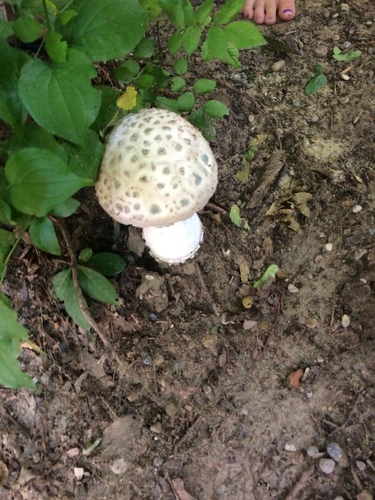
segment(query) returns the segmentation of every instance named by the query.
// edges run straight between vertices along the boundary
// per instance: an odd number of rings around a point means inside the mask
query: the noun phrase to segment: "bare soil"
[[[43,349],[45,356],[24,348],[20,359],[24,369],[37,379],[41,392],[0,390],[0,458],[9,469],[9,478],[0,490],[0,499],[130,499],[229,500],[371,498],[375,490],[375,236],[374,103],[375,5],[369,0],[299,2],[296,20],[261,29],[275,43],[242,54],[243,69],[238,72],[215,62],[205,67],[198,58],[190,66],[191,81],[204,75],[219,81],[215,97],[229,105],[232,114],[218,124],[217,139],[211,144],[220,165],[220,183],[212,202],[201,215],[206,239],[196,258],[183,265],[167,268],[156,263],[142,248],[138,233],[122,226],[119,236],[96,202],[93,190],[83,192],[81,211],[68,224],[76,251],[89,246],[95,251],[115,251],[124,256],[128,267],[114,283],[124,304],[118,309],[91,303],[92,314],[106,332],[121,363],[108,356],[96,335],[76,328],[51,290],[51,278],[64,267],[63,261],[39,253],[25,240],[12,261],[4,288],[35,343]],[[322,473],[319,464],[329,442],[336,442],[344,453],[331,474]],[[321,64],[328,79],[327,86],[308,97],[304,89],[316,64]],[[339,63],[332,58],[333,47],[349,47],[363,51],[359,59]],[[272,263],[281,269],[274,281],[255,291],[252,285]],[[251,232],[235,226],[228,217],[231,205],[239,204],[241,216],[248,220]],[[237,178],[252,140],[258,144],[247,178]],[[311,444],[318,447],[319,455],[311,458],[306,451]],[[278,60],[286,62],[282,68],[271,69]]]

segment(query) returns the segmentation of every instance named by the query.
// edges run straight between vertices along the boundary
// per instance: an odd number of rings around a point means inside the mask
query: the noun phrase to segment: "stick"
[[[310,468],[303,472],[300,478],[289,493],[285,498],[285,500],[295,500],[300,492],[307,484],[310,479],[313,475],[314,474],[315,466],[311,466]]]

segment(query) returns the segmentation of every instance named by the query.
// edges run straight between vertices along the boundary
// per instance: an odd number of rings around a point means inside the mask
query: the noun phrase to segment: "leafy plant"
[[[349,49],[349,51],[345,53],[341,51],[338,47],[334,47],[333,52],[333,58],[338,61],[344,61],[348,62],[353,60],[357,58],[361,55],[361,51],[353,49]]]
[[[243,229],[250,231],[250,227],[247,220],[241,217],[240,212],[240,208],[235,204],[231,206],[230,211],[230,215],[229,213],[230,219],[234,225]]]
[[[323,72],[323,69],[321,65],[317,65],[313,68],[314,76],[309,81],[305,89],[306,94],[309,95],[316,92],[325,86],[326,86],[327,82],[327,78]]]
[[[0,284],[4,278],[12,254],[26,231],[36,248],[53,256],[60,256],[66,249],[70,259],[67,268],[59,272],[52,281],[55,293],[75,322],[84,328],[93,327],[86,301],[92,299],[119,306],[117,293],[106,277],[115,275],[123,270],[125,262],[113,254],[95,254],[86,248],[76,259],[63,221],[74,214],[81,204],[74,196],[83,188],[94,186],[104,149],[103,140],[106,133],[125,113],[152,106],[163,107],[183,114],[209,138],[215,136],[215,122],[230,112],[224,104],[209,96],[216,88],[215,80],[203,77],[189,83],[187,76],[191,56],[199,53],[205,63],[215,58],[236,68],[240,67],[239,50],[266,44],[256,27],[247,21],[234,20],[242,8],[243,0],[227,0],[217,11],[212,0],[205,0],[196,8],[187,0],[68,0],[8,0],[15,14],[12,20],[0,20]],[[30,378],[20,372],[17,363],[21,339],[27,340],[27,331],[18,323],[6,297],[0,294],[0,363],[4,356],[8,362],[0,365],[0,383],[9,387],[35,387]],[[159,23],[168,23],[170,35],[163,42],[148,35]],[[110,60],[111,86],[103,85],[97,69]]]

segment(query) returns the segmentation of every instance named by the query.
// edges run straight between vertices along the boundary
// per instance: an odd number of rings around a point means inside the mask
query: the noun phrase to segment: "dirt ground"
[[[231,115],[218,124],[217,139],[211,144],[220,166],[219,190],[201,215],[206,239],[196,258],[183,265],[167,268],[158,264],[143,250],[138,233],[123,227],[117,236],[109,219],[98,206],[92,189],[84,191],[80,213],[67,222],[75,248],[118,252],[127,260],[127,268],[115,282],[123,304],[119,309],[91,303],[95,318],[107,333],[121,363],[107,356],[98,337],[75,327],[52,292],[50,279],[65,266],[61,260],[38,253],[25,241],[13,259],[4,288],[34,342],[45,351],[44,357],[26,349],[21,354],[22,367],[37,380],[41,393],[0,389],[0,458],[9,468],[9,478],[0,491],[0,499],[161,499],[165,500],[370,499],[375,491],[375,196],[374,135],[375,6],[371,0],[323,1],[299,2],[296,20],[261,29],[273,41],[268,47],[242,52],[243,70],[228,69],[215,62],[203,67],[199,58],[191,64],[191,81],[203,75],[218,80],[216,96],[231,108]],[[328,79],[328,85],[310,97],[303,91],[316,64],[321,64]],[[361,49],[363,55],[351,62],[336,62],[332,57],[333,47]],[[273,282],[255,292],[252,285],[272,263],[281,269]],[[231,205],[238,203],[242,216],[249,221],[251,232],[235,226],[228,218]],[[342,452],[330,474],[320,460],[328,457],[327,445],[334,442]],[[252,140],[258,145],[247,180],[243,160]]]

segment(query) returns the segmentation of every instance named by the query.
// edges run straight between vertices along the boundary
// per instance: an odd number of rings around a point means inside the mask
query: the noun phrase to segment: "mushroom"
[[[114,219],[123,224],[143,228],[143,237],[153,256],[158,260],[171,264],[178,264],[194,256],[203,240],[202,225],[196,212],[205,206],[216,189],[217,181],[217,165],[209,144],[195,127],[176,113],[162,109],[147,109],[136,113],[128,114],[116,127],[109,136],[96,187],[96,192],[100,205]]]

